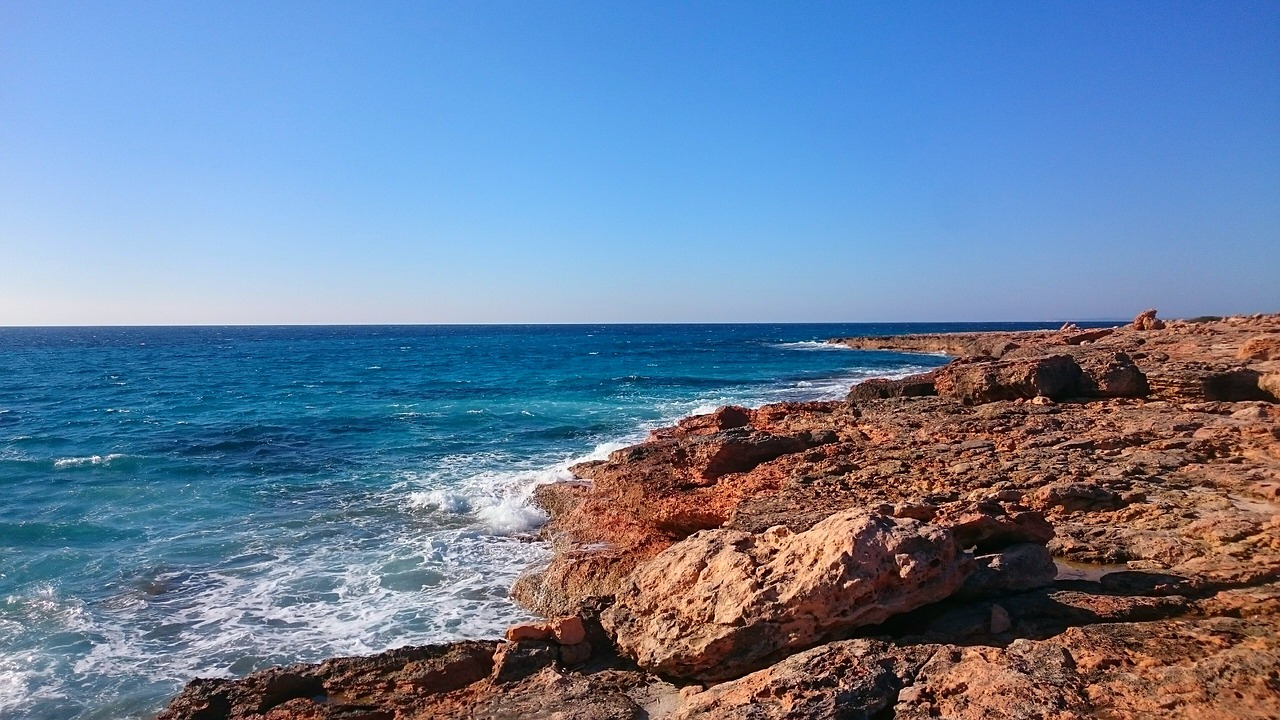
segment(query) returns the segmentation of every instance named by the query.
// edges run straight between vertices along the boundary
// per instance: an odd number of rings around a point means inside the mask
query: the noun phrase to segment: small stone
[[[1054,405],[1055,401],[1047,396],[1039,395],[1030,400],[1030,404],[1042,406]]]
[[[904,704],[914,704],[922,700],[923,690],[920,686],[910,686],[902,689],[898,695],[898,702]]]
[[[993,604],[991,608],[990,629],[993,634],[1000,634],[1008,631],[1012,626],[1011,618],[1007,611],[1001,606],[997,604]]]

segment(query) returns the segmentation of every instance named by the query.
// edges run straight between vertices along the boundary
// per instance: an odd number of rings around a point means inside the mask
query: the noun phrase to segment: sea
[[[834,336],[1057,327],[1057,324],[819,324],[0,328],[0,719],[150,718],[193,677],[235,677],[278,664],[371,653],[406,645],[498,636],[508,624],[530,617],[507,596],[520,572],[548,558],[548,548],[535,534],[547,516],[528,501],[534,486],[570,477],[567,467],[643,439],[648,430],[723,405],[840,398],[861,378],[903,376],[944,364],[945,356],[854,350],[821,342]]]

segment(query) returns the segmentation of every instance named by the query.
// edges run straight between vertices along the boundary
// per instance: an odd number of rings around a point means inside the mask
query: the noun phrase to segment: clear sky
[[[76,2],[0,0],[0,325],[92,324],[987,320],[1121,318],[1151,306],[1170,316],[1280,310],[1280,2],[441,2]]]

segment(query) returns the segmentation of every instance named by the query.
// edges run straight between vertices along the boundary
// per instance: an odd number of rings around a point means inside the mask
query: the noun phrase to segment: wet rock
[[[1111,593],[1140,596],[1158,596],[1191,595],[1203,585],[1185,577],[1164,573],[1141,571],[1117,571],[1102,576],[1099,582],[1102,588]]]
[[[886,618],[945,598],[959,589],[972,566],[948,530],[914,521],[850,510],[833,516],[802,533],[794,534],[779,526],[759,535],[730,530],[705,531],[676,544],[636,570],[614,606],[605,611],[601,620],[620,650],[635,658],[641,667],[670,676],[721,679],[742,675],[777,653],[809,645],[844,629],[883,622]]]
[[[497,642],[462,642],[445,645],[400,648],[369,657],[335,658],[320,664],[301,664],[254,673],[242,679],[197,679],[190,682],[156,720],[246,720],[274,712],[274,717],[312,717],[322,720],[345,720],[349,718],[395,717],[395,709],[405,696],[424,697],[463,688],[488,676],[493,666],[493,655]],[[360,702],[349,702],[339,698],[360,697]]]

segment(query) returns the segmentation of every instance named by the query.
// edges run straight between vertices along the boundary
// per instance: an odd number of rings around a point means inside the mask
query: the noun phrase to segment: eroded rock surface
[[[945,599],[959,589],[973,568],[950,530],[916,521],[857,510],[833,515],[804,532],[794,533],[781,526],[756,534],[731,529],[707,530],[672,546],[635,571],[601,620],[621,650],[635,658],[644,669],[671,676],[716,679],[738,676],[785,650],[807,646],[849,628],[880,623],[889,617]]]
[[[969,357],[925,378],[869,383],[844,401],[724,409],[655,432],[642,444],[575,468],[578,481],[539,488],[536,497],[552,518],[543,532],[554,548],[552,563],[523,577],[513,595],[548,616],[583,620],[581,643],[562,644],[550,623],[525,640],[406,649],[314,666],[289,666],[239,680],[197,680],[175,699],[163,718],[1280,718],[1280,315],[1162,321],[1144,312],[1132,325],[1092,330],[846,339],[853,346],[956,354]],[[874,545],[909,529],[950,536],[961,584],[878,624],[843,623],[881,614],[874,607],[881,591],[887,599],[909,596],[898,556]],[[858,574],[826,538],[834,524],[848,523],[849,557],[878,558],[879,572]],[[706,666],[748,638],[765,638],[737,664]],[[650,675],[619,653],[602,625],[608,624],[628,651],[669,675]],[[562,629],[561,640],[577,640],[577,627]]]

